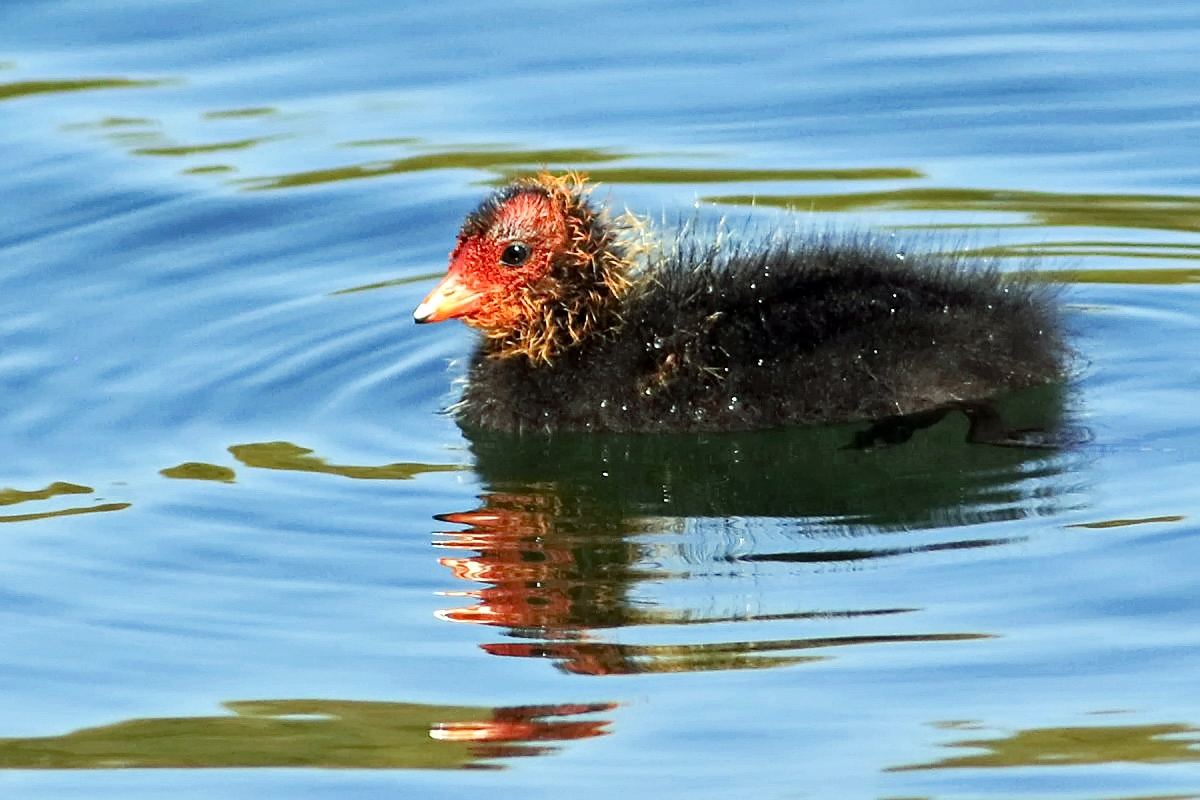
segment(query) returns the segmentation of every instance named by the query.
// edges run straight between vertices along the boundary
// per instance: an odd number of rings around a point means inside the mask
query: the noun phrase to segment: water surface
[[[614,796],[1129,798],[1200,796],[1200,606],[1197,602],[1200,342],[1200,167],[1197,162],[1200,11],[1192,4],[964,7],[940,2],[865,5],[520,3],[502,9],[470,1],[419,8],[317,1],[245,4],[26,2],[0,10],[0,205],[0,442],[0,632],[0,784],[12,797],[137,797]],[[473,339],[459,324],[413,327],[409,313],[442,271],[460,219],[498,181],[539,167],[588,171],[613,203],[667,222],[692,217],[755,229],[878,231],[902,249],[972,250],[1066,284],[1062,297],[1077,354],[1070,384],[1006,399],[1014,420],[1087,433],[1059,450],[966,445],[966,420],[952,416],[897,448],[849,450],[856,426],[695,437],[467,437],[445,413]]]

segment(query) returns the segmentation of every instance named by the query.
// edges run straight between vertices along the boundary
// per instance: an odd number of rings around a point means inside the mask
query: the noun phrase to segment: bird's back
[[[1045,286],[1003,276],[994,269],[939,256],[902,257],[868,240],[826,238],[803,242],[781,241],[764,248],[724,249],[686,243],[649,263],[621,307],[621,324],[613,330],[599,331],[548,364],[476,354],[458,416],[467,425],[506,430],[711,431],[880,418],[990,397],[1008,390],[1049,382],[1062,376],[1064,352],[1053,295]]]

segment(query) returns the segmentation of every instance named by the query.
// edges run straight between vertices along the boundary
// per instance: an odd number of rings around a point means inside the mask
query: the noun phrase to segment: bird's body
[[[448,276],[417,311],[418,322],[461,316],[487,334],[472,359],[463,396],[453,411],[467,427],[518,432],[572,430],[628,432],[741,430],[827,422],[881,419],[980,402],[1004,392],[1053,381],[1062,377],[1064,353],[1053,295],[1044,286],[1007,278],[993,269],[942,256],[903,256],[867,238],[827,236],[809,240],[776,237],[760,247],[687,239],[657,250],[633,265],[619,226],[589,205],[582,181],[545,176],[517,181],[483,204],[463,228]],[[479,280],[472,270],[479,261],[494,262],[478,250],[499,253],[499,280]],[[536,238],[548,226],[555,235]],[[582,225],[571,218],[582,209]]]

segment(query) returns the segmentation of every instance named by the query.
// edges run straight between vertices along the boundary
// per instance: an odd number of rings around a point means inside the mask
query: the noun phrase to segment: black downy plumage
[[[447,281],[467,282],[477,294],[522,306],[595,298],[594,305],[567,335],[533,352],[513,345],[512,321],[472,317],[472,310],[435,317],[461,316],[487,333],[471,360],[465,391],[453,411],[464,426],[513,432],[571,430],[628,432],[744,430],[793,425],[907,417],[956,408],[971,411],[998,394],[1062,379],[1066,354],[1054,288],[999,273],[994,266],[944,255],[903,255],[866,236],[775,237],[759,246],[702,240],[691,234],[634,262],[621,225],[590,205],[582,179],[541,176],[516,182],[486,202],[463,229]],[[471,251],[478,239],[500,255],[501,266],[514,247],[556,250],[530,280],[493,290],[467,273],[486,256]],[[558,211],[567,234],[546,243],[533,235]],[[418,321],[434,321],[441,285],[417,311]],[[538,211],[504,214],[514,198],[533,194],[523,202]],[[540,325],[556,317],[543,309]],[[598,241],[605,253],[589,253]]]

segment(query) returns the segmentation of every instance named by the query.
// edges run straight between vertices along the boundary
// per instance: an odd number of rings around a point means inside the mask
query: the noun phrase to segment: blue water
[[[962,4],[450,3],[408,8],[377,2],[113,3],[10,2],[0,16],[0,432],[0,728],[0,787],[9,797],[433,797],[490,796],[1076,798],[1200,796],[1200,422],[1200,159],[1200,8],[1192,3]],[[467,439],[447,415],[473,334],[456,323],[415,328],[409,314],[442,271],[461,218],[507,173],[541,167],[584,169],[605,183],[599,196],[653,218],[719,218],[758,229],[879,230],[902,245],[987,249],[1067,282],[1062,295],[1077,354],[1067,388],[1011,399],[1013,417],[1062,425],[1080,444],[1051,452],[969,446],[952,418],[905,445],[866,455],[840,449],[854,428],[658,440],[583,437],[544,444]]]

